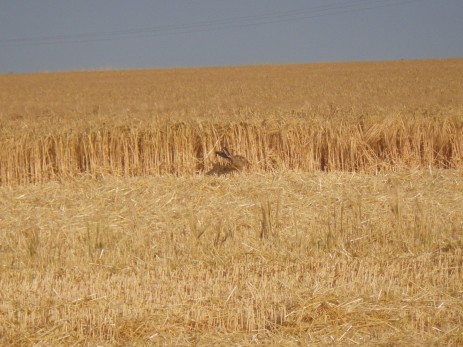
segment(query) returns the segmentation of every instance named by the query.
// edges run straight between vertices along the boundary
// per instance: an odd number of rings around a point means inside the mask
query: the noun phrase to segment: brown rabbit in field
[[[222,151],[216,151],[216,155],[228,160],[229,161],[228,165],[215,164],[213,168],[205,174],[210,175],[221,175],[229,173],[236,171],[240,171],[244,168],[249,165],[248,160],[244,157],[240,155],[234,155],[229,152],[227,148],[223,147]]]

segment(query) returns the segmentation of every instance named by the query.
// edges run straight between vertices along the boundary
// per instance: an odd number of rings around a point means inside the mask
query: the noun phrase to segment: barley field
[[[287,346],[322,345],[463,345],[463,59],[205,68],[67,72],[0,76],[0,345],[34,346],[269,345]],[[214,156],[223,146],[246,157],[251,164],[245,170],[217,177],[204,174],[222,160]]]

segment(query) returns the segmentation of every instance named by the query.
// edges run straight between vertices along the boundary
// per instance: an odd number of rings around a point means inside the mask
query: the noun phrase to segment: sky
[[[463,0],[232,0],[157,0],[82,0],[78,1],[56,0],[0,0],[0,73],[13,73],[74,70],[126,69],[302,63],[463,57]]]

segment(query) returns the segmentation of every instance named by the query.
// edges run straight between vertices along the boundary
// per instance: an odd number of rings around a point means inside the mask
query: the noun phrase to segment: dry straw
[[[461,168],[463,163],[463,118],[455,116],[429,117],[404,117],[398,114],[379,120],[375,117],[337,116],[329,119],[313,116],[305,120],[281,120],[217,123],[208,121],[162,122],[145,127],[107,126],[75,131],[62,132],[55,131],[47,136],[37,136],[31,133],[2,141],[0,156],[0,184],[5,185],[36,183],[58,178],[73,177],[83,173],[96,177],[106,174],[128,176],[160,175],[164,174],[187,175],[203,173],[212,167],[214,160],[214,149],[219,149],[224,144],[248,158],[254,171],[288,169],[306,171],[349,171],[373,173],[408,168]]]
[[[259,171],[290,169],[309,171],[347,171],[364,172],[395,171],[404,168],[460,168],[462,164],[462,150],[463,96],[461,84],[463,77],[463,59],[441,60],[242,67],[238,68],[172,69],[19,75],[0,75],[0,185],[26,184],[77,176],[83,173],[98,177],[105,175],[137,176],[171,174],[182,176],[206,172],[214,166],[214,151],[226,146],[233,152],[243,154],[251,163],[250,170]]]
[[[432,172],[391,173],[377,176],[347,173],[268,173],[227,177],[175,176],[123,178],[112,177],[99,181],[87,177],[24,187],[19,186],[0,189],[2,200],[0,205],[1,295],[0,343],[11,345],[47,344],[122,345],[217,345],[249,345],[253,344],[294,346],[307,345],[461,345],[463,341],[461,326],[463,315],[463,257],[462,253],[463,187],[462,173],[451,169]]]
[[[5,345],[315,345],[463,345],[463,272],[462,268],[463,166],[463,59],[428,61],[164,70],[16,75],[0,76],[0,344]],[[243,173],[224,177],[203,176],[216,164],[215,151],[224,147],[247,158],[251,164]]]

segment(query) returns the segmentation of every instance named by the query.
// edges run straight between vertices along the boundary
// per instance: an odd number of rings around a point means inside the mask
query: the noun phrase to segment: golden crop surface
[[[0,345],[341,345],[463,345],[463,59],[444,60],[240,67],[51,73],[0,76]],[[214,152],[224,146],[248,159],[251,165],[243,171],[215,178],[204,174],[218,161]]]

